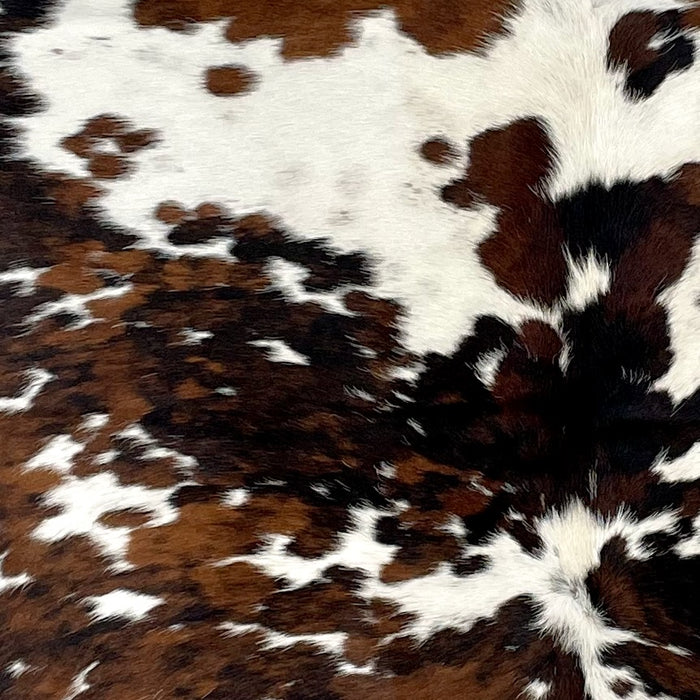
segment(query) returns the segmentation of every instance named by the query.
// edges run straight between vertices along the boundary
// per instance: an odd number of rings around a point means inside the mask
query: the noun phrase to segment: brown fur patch
[[[213,94],[219,96],[230,96],[248,92],[254,84],[255,80],[255,75],[244,67],[235,65],[227,65],[223,66],[218,66],[207,69],[205,79],[207,90]]]
[[[330,4],[321,0],[300,3],[287,0],[272,7],[257,2],[237,3],[230,0],[182,0],[164,3],[157,0],[138,0],[134,10],[135,19],[141,26],[162,26],[179,31],[191,23],[232,17],[225,35],[230,41],[237,42],[268,36],[283,38],[282,54],[288,59],[331,55],[352,41],[351,22],[354,17],[366,15],[385,7],[374,0],[346,0]],[[513,0],[455,2],[451,0],[399,0],[389,5],[397,14],[400,29],[423,45],[429,53],[437,55],[477,50],[491,39],[504,32],[504,16],[515,11],[519,5]]]

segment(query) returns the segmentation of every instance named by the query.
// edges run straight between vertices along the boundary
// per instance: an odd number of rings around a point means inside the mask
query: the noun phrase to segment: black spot
[[[33,20],[43,20],[56,3],[55,0],[1,0],[0,5],[6,16],[14,19]]]

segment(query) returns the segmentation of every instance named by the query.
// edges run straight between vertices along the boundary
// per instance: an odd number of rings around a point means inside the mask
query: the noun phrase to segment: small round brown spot
[[[127,161],[122,156],[111,154],[97,154],[90,159],[88,167],[93,176],[100,179],[112,179],[117,178],[125,174],[129,169]]]
[[[133,131],[121,135],[116,138],[117,143],[123,153],[133,153],[154,144],[158,141],[158,137],[156,131],[148,129],[143,129],[139,130]]]
[[[249,239],[263,239],[272,232],[274,225],[273,221],[261,214],[250,214],[239,219],[236,223],[235,232],[235,236],[238,240]]]
[[[629,681],[623,680],[619,680],[614,683],[612,687],[612,691],[618,696],[622,698],[626,697],[633,689],[634,691],[634,687]]]
[[[225,216],[225,210],[220,206],[216,204],[208,202],[206,202],[199,205],[195,210],[196,214],[199,219],[215,218]]]
[[[78,134],[63,138],[60,143],[62,147],[80,158],[86,158],[90,157],[94,144],[92,137]]]
[[[255,81],[255,75],[250,71],[244,67],[239,65],[225,65],[207,69],[205,81],[207,89],[213,94],[219,96],[230,96],[240,94],[249,90]]]
[[[86,122],[82,134],[102,138],[114,138],[126,132],[128,127],[126,122],[122,119],[113,115],[99,115]]]
[[[458,155],[456,148],[446,140],[441,138],[434,138],[423,143],[420,149],[421,156],[426,160],[437,165],[447,165],[454,161]]]
[[[179,225],[188,215],[188,210],[183,207],[180,203],[173,201],[167,201],[159,204],[155,211],[155,217],[162,222],[171,225]]]

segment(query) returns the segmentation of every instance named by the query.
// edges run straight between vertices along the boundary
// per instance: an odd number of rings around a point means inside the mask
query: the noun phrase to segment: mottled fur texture
[[[700,693],[700,8],[677,0],[2,0],[0,83],[0,288],[2,303],[0,347],[0,695],[8,700],[619,700],[697,700]]]

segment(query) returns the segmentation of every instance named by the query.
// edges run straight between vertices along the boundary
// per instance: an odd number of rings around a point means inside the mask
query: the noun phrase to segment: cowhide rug
[[[1,0],[0,319],[0,698],[10,700],[698,700],[700,689],[700,6],[678,0]]]

